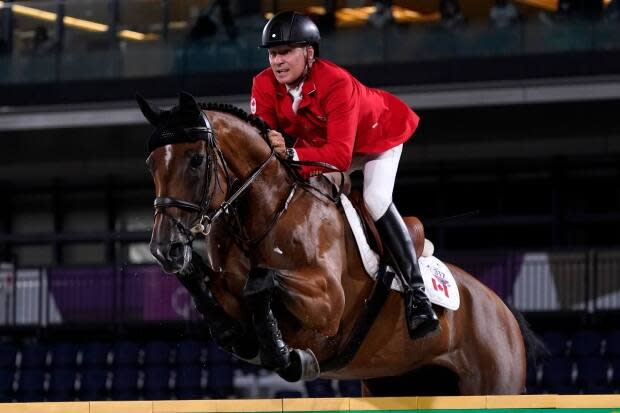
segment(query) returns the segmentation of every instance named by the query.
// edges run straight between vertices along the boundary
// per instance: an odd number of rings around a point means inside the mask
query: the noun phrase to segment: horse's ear
[[[185,91],[181,91],[179,97],[179,106],[181,110],[199,113],[201,110],[199,105],[193,95]]]
[[[138,93],[136,93],[135,97],[142,113],[145,117],[152,125],[157,126],[161,117],[162,110],[150,104],[143,96]]]

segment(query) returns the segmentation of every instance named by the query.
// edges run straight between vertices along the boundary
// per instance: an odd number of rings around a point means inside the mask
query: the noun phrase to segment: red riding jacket
[[[365,86],[348,72],[342,68],[324,59],[316,59],[302,87],[302,99],[296,114],[292,109],[292,97],[287,92],[285,85],[278,83],[270,67],[266,69],[253,78],[251,105],[251,112],[259,116],[267,122],[271,128],[283,131],[297,139],[294,147],[300,160],[328,162],[343,172],[349,169],[353,155],[374,154],[383,152],[408,140],[418,126],[419,118],[404,102],[387,92]],[[301,174],[308,176],[320,168],[304,167]]]

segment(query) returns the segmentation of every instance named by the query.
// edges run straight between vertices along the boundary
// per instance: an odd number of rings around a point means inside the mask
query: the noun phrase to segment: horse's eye
[[[190,166],[193,168],[197,168],[201,166],[204,159],[204,156],[200,154],[195,154],[191,157],[190,162]]]

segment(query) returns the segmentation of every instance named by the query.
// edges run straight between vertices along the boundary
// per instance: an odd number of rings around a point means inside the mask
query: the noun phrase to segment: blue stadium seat
[[[156,366],[154,367],[148,367],[144,369],[144,380],[143,393],[144,399],[157,400],[167,400],[171,398],[170,379],[171,372],[170,368],[162,366]]]
[[[113,352],[114,356],[113,361],[115,367],[134,367],[138,365],[139,361],[140,347],[136,342],[130,341],[119,341],[114,344],[113,348]]]
[[[620,392],[620,357],[614,357],[614,358],[609,359],[612,372],[612,376],[610,381],[610,385],[612,386],[614,392]]]
[[[51,355],[51,362],[54,369],[67,368],[73,368],[76,364],[78,349],[77,345],[75,343],[65,342],[58,342],[51,345],[50,351]]]
[[[44,387],[45,377],[43,369],[25,369],[20,372],[18,382],[16,394],[16,400],[24,402],[30,402],[43,401],[44,397]]]
[[[108,361],[108,355],[110,351],[110,345],[107,343],[96,341],[92,341],[85,344],[82,349],[82,366],[87,369],[94,369],[92,368],[103,369],[107,365]]]
[[[548,360],[543,364],[542,386],[544,390],[550,393],[565,394],[575,393],[576,390],[573,384],[573,362],[563,357],[556,357]]]
[[[209,397],[214,398],[227,398],[234,395],[234,370],[231,364],[225,363],[220,363],[222,364],[210,365],[207,370],[207,387],[206,391]]]
[[[552,357],[558,357],[565,356],[567,352],[567,339],[566,335],[560,332],[556,331],[547,331],[549,332],[544,332],[541,336],[542,341],[544,342],[547,349]]]
[[[203,355],[203,346],[198,341],[194,340],[184,340],[177,343],[176,358],[176,363],[181,366],[186,365],[194,365],[199,366],[203,361],[202,357]]]
[[[14,369],[16,365],[17,346],[15,344],[7,342],[2,342],[0,345],[0,370],[10,369]]]
[[[14,399],[13,390],[13,385],[15,376],[13,367],[8,367],[0,369],[0,402],[10,402]]]
[[[361,397],[361,380],[338,380],[338,389],[341,397]]]
[[[175,387],[175,392],[178,399],[202,399],[205,395],[203,388],[203,384],[202,377],[203,373],[202,368],[198,365],[188,365],[177,368]]]
[[[537,394],[541,392],[539,377],[539,366],[534,363],[528,362],[527,364],[526,387],[526,394]]]
[[[170,359],[170,345],[164,341],[159,340],[155,341],[150,341],[145,344],[144,349],[144,362],[145,366],[153,367],[156,366],[168,366]]]
[[[315,379],[317,380],[305,382],[305,386],[309,397],[334,397],[335,393],[334,389],[332,385],[332,381],[327,379]]]
[[[50,377],[47,399],[51,401],[70,401],[75,400],[76,396],[75,388],[76,382],[76,372],[72,369],[62,368],[60,369],[55,369],[51,372]]]
[[[104,400],[107,396],[107,383],[108,373],[104,370],[97,368],[82,371],[79,396],[80,400],[93,401]]]
[[[232,356],[221,348],[212,340],[207,343],[207,354],[206,358],[208,366],[215,365],[220,365],[224,364],[229,365],[232,363]]]
[[[42,369],[46,366],[47,351],[48,353],[47,347],[42,344],[38,342],[30,342],[23,345],[21,349],[21,358],[20,369]]]
[[[607,345],[606,348],[606,355],[611,358],[620,358],[620,330],[611,330],[606,336]]]
[[[257,365],[249,363],[245,361],[236,358],[232,358],[232,363],[235,370],[241,375],[252,375],[256,376],[260,374],[260,371],[264,368]]]
[[[582,357],[599,356],[601,353],[601,344],[603,339],[600,333],[590,330],[582,330],[575,332],[572,337],[571,354],[576,357]]]
[[[139,396],[138,391],[138,379],[139,373],[137,367],[132,367],[122,366],[114,369],[111,390],[111,396],[113,400],[137,400]]]
[[[610,367],[608,362],[600,357],[591,356],[579,359],[576,363],[577,371],[577,385],[584,394],[603,394],[611,392],[611,386],[609,382],[609,377]]]
[[[283,399],[300,398],[304,397],[300,391],[290,390],[279,390],[274,393],[274,398],[279,399]]]

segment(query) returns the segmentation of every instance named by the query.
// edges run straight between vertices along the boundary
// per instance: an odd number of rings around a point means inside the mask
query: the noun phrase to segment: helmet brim
[[[285,45],[301,46],[310,44],[309,42],[305,41],[300,42],[280,41],[275,41],[265,44],[261,44],[257,47],[262,48],[268,48],[280,46]]]

